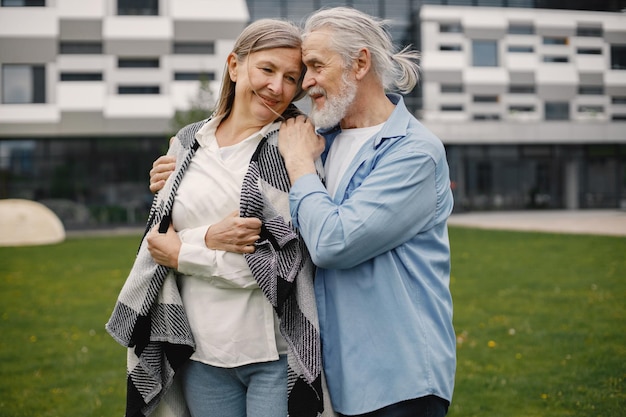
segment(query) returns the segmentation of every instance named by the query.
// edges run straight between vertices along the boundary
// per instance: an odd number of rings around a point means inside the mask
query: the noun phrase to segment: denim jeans
[[[232,368],[221,368],[190,360],[185,365],[182,370],[181,378],[186,402],[193,417],[268,417],[287,416],[287,355],[281,355],[278,361],[258,363]]]
[[[448,402],[436,396],[430,395],[425,397],[399,402],[371,412],[349,417],[443,417],[447,414],[448,406]],[[342,417],[348,417],[341,414],[338,415]]]

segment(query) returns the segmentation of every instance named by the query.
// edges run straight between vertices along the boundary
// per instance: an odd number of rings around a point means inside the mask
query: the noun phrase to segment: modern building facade
[[[143,216],[150,198],[146,180],[151,161],[166,149],[174,111],[187,109],[198,92],[199,80],[213,81],[221,78],[225,60],[236,38],[249,20],[246,3],[242,0],[89,0],[2,0],[0,12],[0,198],[42,199],[60,211],[58,199],[80,202],[93,209],[92,215],[104,221],[132,221]],[[71,210],[71,204],[64,204],[64,210]]]
[[[155,157],[165,151],[175,111],[187,109],[199,90],[200,80],[207,80],[215,92],[225,58],[241,29],[250,21],[266,17],[281,17],[300,22],[311,12],[325,6],[351,6],[387,20],[391,34],[399,46],[410,44],[423,51],[421,86],[405,97],[408,106],[446,145],[454,183],[457,210],[544,208],[610,208],[626,205],[626,112],[625,17],[623,0],[596,1],[500,0],[230,0],[0,0],[0,197],[42,200],[60,214],[67,227],[87,223],[142,222],[151,196],[147,189],[147,173]],[[80,217],[72,203],[88,209]]]
[[[626,207],[626,14],[584,11],[533,9],[430,6],[421,7],[420,18],[423,79],[422,83],[423,105],[420,118],[446,142],[455,187],[457,209],[506,209],[530,207],[563,208],[587,208]]]

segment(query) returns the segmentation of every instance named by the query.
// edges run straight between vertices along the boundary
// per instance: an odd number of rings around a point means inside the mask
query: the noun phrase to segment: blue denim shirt
[[[453,203],[445,151],[442,142],[408,112],[400,95],[388,95],[396,108],[381,130],[362,147],[340,182],[336,196],[332,198],[316,175],[306,175],[297,180],[290,192],[290,207],[292,219],[300,231],[318,268],[315,280],[315,291],[321,330],[324,367],[334,410],[343,414],[362,414],[397,402],[433,394],[451,402],[456,364],[456,346],[452,320],[452,301],[449,289],[450,253],[446,221],[452,211]],[[339,132],[337,128],[325,133],[328,148]]]

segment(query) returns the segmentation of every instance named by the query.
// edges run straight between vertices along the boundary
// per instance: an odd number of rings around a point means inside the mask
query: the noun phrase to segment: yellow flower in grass
[[[496,346],[496,342],[492,340],[490,340],[487,344],[488,347],[491,348],[495,348]]]

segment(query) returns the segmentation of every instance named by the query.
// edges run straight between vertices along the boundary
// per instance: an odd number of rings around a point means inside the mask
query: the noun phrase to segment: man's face
[[[331,32],[324,30],[312,31],[305,39],[302,48],[302,58],[307,69],[302,86],[308,93],[312,101],[312,109],[309,116],[317,128],[328,128],[337,124],[345,117],[356,94],[356,82],[350,78],[350,70],[345,68],[344,63],[340,55],[331,48]]]

